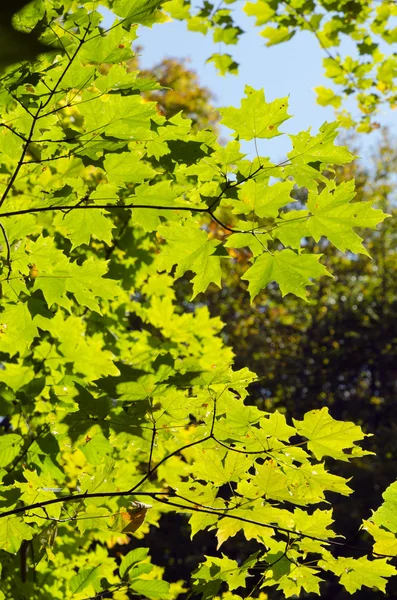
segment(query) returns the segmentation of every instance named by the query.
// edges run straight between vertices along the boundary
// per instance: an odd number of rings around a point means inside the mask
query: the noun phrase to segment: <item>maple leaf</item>
[[[355,182],[351,181],[342,183],[334,189],[324,188],[321,193],[317,195],[313,193],[309,194],[307,206],[311,214],[306,222],[307,231],[313,236],[317,243],[323,235],[327,237],[337,248],[343,252],[347,250],[357,253],[361,253],[370,256],[368,252],[362,243],[362,238],[353,231],[354,227],[374,228],[388,216],[383,211],[372,208],[372,202],[349,202],[355,197]]]
[[[88,245],[92,236],[99,240],[103,240],[110,246],[112,238],[112,229],[116,226],[104,215],[108,214],[103,211],[86,209],[79,211],[71,211],[61,217],[60,215],[53,221],[57,226],[72,243],[72,249],[83,244]]]
[[[397,571],[395,567],[387,563],[386,559],[369,560],[365,557],[361,557],[357,559],[340,557],[336,558],[329,557],[325,560],[321,560],[319,564],[325,569],[331,571],[340,577],[340,581],[347,591],[352,594],[364,586],[372,588],[375,587],[385,592],[386,578],[396,574]]]
[[[266,103],[263,90],[256,90],[250,86],[246,86],[245,89],[246,98],[241,99],[241,108],[228,107],[220,110],[222,117],[222,124],[234,130],[240,139],[249,140],[256,138],[264,138],[269,139],[282,134],[277,127],[291,117],[287,114],[288,104],[288,98],[277,99],[270,103]]]
[[[307,413],[302,421],[293,420],[295,426],[298,433],[309,440],[307,445],[309,450],[313,452],[317,459],[321,459],[324,456],[329,456],[342,461],[349,461],[352,457],[363,456],[370,453],[362,450],[353,443],[363,439],[370,434],[365,434],[360,427],[350,422],[338,421],[333,419],[330,415],[327,407],[324,407],[320,410],[314,410]]]
[[[33,528],[27,525],[21,517],[14,515],[4,517],[0,530],[0,548],[6,551],[15,554],[19,549],[24,540],[31,540],[33,536],[34,530]]]
[[[288,153],[288,158],[293,161],[293,165],[297,165],[320,162],[326,164],[335,164],[339,165],[351,162],[356,157],[348,150],[346,146],[338,146],[334,144],[338,131],[338,122],[324,124],[320,127],[319,132],[316,136],[312,136],[309,129],[296,135],[289,135],[293,143],[293,150]]]
[[[397,556],[397,539],[396,535],[370,521],[364,520],[363,523],[362,529],[368,532],[373,537],[375,542],[373,548],[373,552],[380,555]],[[387,515],[378,514],[378,521],[381,522],[384,527],[388,527],[388,519],[383,517]],[[393,519],[395,512],[390,515]]]
[[[193,286],[192,300],[198,293],[205,291],[212,281],[220,287],[221,273],[220,260],[221,256],[227,256],[226,252],[221,248],[219,240],[211,240],[205,231],[199,229],[191,222],[185,223],[172,223],[166,226],[160,226],[158,231],[167,241],[167,245],[161,254],[160,267],[169,270],[176,264],[175,277],[180,277],[190,270],[197,274],[192,278]],[[189,245],[185,243],[189,238]]]
[[[281,251],[264,253],[256,259],[253,265],[246,272],[242,278],[249,282],[248,289],[253,300],[263,288],[270,282],[275,282],[279,284],[282,296],[290,293],[307,300],[306,287],[313,284],[312,279],[324,275],[330,275],[326,268],[318,262],[321,255],[299,255],[288,249]]]
[[[397,534],[397,482],[394,482],[383,492],[382,497],[384,501],[380,507],[375,511],[371,518],[371,520],[378,525],[384,527],[395,534]]]
[[[271,186],[266,182],[257,183],[255,180],[251,179],[242,186],[238,193],[241,202],[233,202],[234,207],[233,212],[238,214],[242,213],[247,214],[253,210],[260,218],[269,217],[275,217],[279,214],[279,209],[295,201],[290,195],[294,185],[293,182],[288,181],[275,184]]]

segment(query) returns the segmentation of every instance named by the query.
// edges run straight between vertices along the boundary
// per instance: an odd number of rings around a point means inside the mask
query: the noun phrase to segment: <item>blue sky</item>
[[[324,54],[311,32],[301,32],[288,42],[268,48],[259,34],[259,29],[254,27],[254,20],[245,16],[241,11],[238,18],[239,26],[248,33],[243,34],[237,46],[226,46],[212,43],[212,37],[188,31],[183,22],[176,21],[155,25],[151,28],[141,27],[139,33],[139,44],[143,46],[141,63],[144,68],[149,68],[166,57],[189,59],[190,65],[198,74],[201,83],[211,89],[215,97],[215,106],[239,106],[241,99],[244,95],[244,87],[247,83],[257,89],[264,88],[267,102],[279,97],[289,96],[289,113],[294,116],[282,126],[281,130],[290,133],[296,133],[309,127],[315,132],[324,121],[334,121],[334,112],[332,107],[321,107],[316,102],[316,96],[313,88],[320,85],[331,87],[330,82],[323,75],[322,61]],[[238,76],[230,75],[221,78],[212,64],[206,64],[207,57],[216,52],[229,52],[240,65]],[[290,148],[290,141],[286,134],[270,140],[260,140],[259,152],[275,161],[282,160]],[[376,134],[360,136],[360,153],[365,161],[376,141]],[[384,124],[395,125],[395,116],[388,110],[377,120]],[[107,14],[105,25],[110,25],[113,20]],[[243,148],[245,152],[253,150],[249,144]],[[355,107],[352,102],[347,108]]]

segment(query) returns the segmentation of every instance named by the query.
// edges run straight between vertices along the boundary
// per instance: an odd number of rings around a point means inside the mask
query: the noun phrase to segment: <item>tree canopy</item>
[[[349,497],[355,481],[338,473],[339,466],[371,456],[366,432],[356,423],[332,416],[332,402],[298,414],[281,412],[248,398],[248,387],[262,379],[246,366],[235,366],[233,350],[220,335],[224,323],[203,302],[208,286],[221,286],[233,256],[244,250],[248,262],[240,276],[252,302],[276,291],[279,305],[290,294],[300,303],[316,303],[309,291],[334,277],[326,249],[334,247],[352,262],[370,255],[361,230],[375,229],[388,216],[386,208],[356,194],[354,180],[337,176],[356,156],[336,139],[341,120],[290,136],[291,148],[285,160],[278,163],[255,152],[256,139],[271,139],[288,130],[288,98],[271,99],[247,84],[241,106],[220,108],[220,123],[231,130],[231,141],[220,143],[216,126],[200,104],[175,102],[192,118],[161,104],[165,82],[139,71],[134,52],[138,25],[150,26],[171,17],[186,19],[189,29],[213,30],[215,40],[234,43],[239,33],[229,9],[207,3],[192,15],[189,2],[149,0],[89,2],[37,0],[2,9],[4,40],[0,48],[2,67],[0,153],[1,304],[0,321],[0,376],[2,431],[0,438],[0,544],[2,571],[0,598],[26,599],[153,598],[264,598],[268,586],[286,597],[321,593],[322,582],[333,576],[349,594],[366,587],[385,591],[387,579],[397,573],[392,561],[397,554],[395,506],[397,489],[394,482],[383,492],[384,504],[359,518],[368,535],[363,546],[342,539],[332,512],[335,497]],[[162,516],[177,512],[188,516],[191,537],[204,532],[216,540],[218,550],[199,559],[188,580],[168,580],[164,564],[155,563],[145,537],[162,523]],[[374,24],[370,3],[312,5],[313,18],[322,9],[331,46],[342,33],[371,46],[363,31]],[[260,2],[243,5],[261,24],[276,23],[264,36],[278,42],[307,27],[310,7]],[[104,29],[101,5],[114,11],[114,24]],[[184,299],[190,310],[181,310],[177,281],[190,288]],[[233,557],[228,540],[243,537],[238,558]],[[324,47],[327,43],[318,18],[311,24]],[[241,151],[241,140],[253,143],[253,160]],[[358,15],[358,24],[347,28],[340,16]],[[383,16],[377,32],[386,40],[388,17]],[[231,64],[224,54],[214,60],[222,69]],[[365,77],[359,80],[363,95],[368,89]],[[139,543],[124,551],[132,538]]]

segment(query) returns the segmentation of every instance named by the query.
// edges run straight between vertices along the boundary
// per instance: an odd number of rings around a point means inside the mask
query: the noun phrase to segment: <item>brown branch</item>
[[[88,499],[89,498],[104,498],[132,496],[144,496],[149,497],[163,504],[192,512],[196,512],[215,515],[221,518],[229,518],[234,520],[263,528],[272,529],[279,533],[282,533],[300,538],[308,539],[320,542],[325,544],[337,546],[367,553],[369,549],[357,546],[352,546],[344,542],[337,541],[308,534],[298,531],[269,523],[265,523],[237,515],[231,514],[230,511],[238,507],[217,508],[215,509],[200,505],[197,501],[186,498],[173,491],[136,492],[135,489],[142,485],[155,470],[168,459],[185,449],[202,443],[212,437],[208,436],[190,444],[188,444],[164,457],[151,471],[146,474],[136,486],[130,490],[125,491],[103,492],[85,492],[39,502],[19,507],[0,513],[0,519],[6,517],[14,516],[28,512],[37,509],[42,509],[46,513],[45,507],[62,502],[68,502]],[[193,505],[190,509],[186,505],[168,500],[166,496],[179,499]],[[371,551],[374,556],[389,558],[395,558],[394,555],[381,554]]]

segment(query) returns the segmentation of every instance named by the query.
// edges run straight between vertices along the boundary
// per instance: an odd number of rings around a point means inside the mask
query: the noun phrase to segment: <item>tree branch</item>
[[[11,249],[8,237],[4,226],[0,221],[0,228],[3,234],[4,239],[6,247],[6,262],[8,269],[6,280],[9,281],[10,279],[11,274],[12,270],[11,253]]]
[[[25,142],[26,143],[28,142],[27,138],[26,138],[11,127],[5,123],[4,122],[0,124],[0,125],[10,131]]]
[[[37,509],[43,509],[48,506],[54,504],[71,501],[83,500],[91,498],[100,498],[123,497],[132,495],[149,497],[160,503],[188,511],[215,515],[221,518],[229,518],[244,523],[268,529],[273,529],[274,531],[299,538],[308,539],[322,543],[368,553],[368,549],[360,546],[352,546],[344,542],[340,542],[335,540],[316,536],[270,523],[265,523],[230,513],[237,507],[221,509],[217,508],[216,509],[205,507],[199,504],[196,500],[192,500],[179,495],[175,492],[158,491],[148,492],[133,492],[127,491],[81,493],[34,503],[23,507],[17,507],[6,512],[0,513],[0,518],[15,516],[22,513]],[[180,499],[193,505],[190,508],[183,504],[169,500],[163,496]],[[395,555],[382,554],[371,551],[374,556],[389,558],[396,558]]]
[[[35,125],[37,121],[38,116],[42,107],[41,103],[37,109],[36,114],[32,116],[32,121],[30,130],[27,138],[22,150],[21,155],[18,162],[16,167],[7,185],[5,190],[2,195],[0,201],[0,207],[3,205],[18,175],[21,168],[24,163],[24,159],[30,143],[33,137]]]

